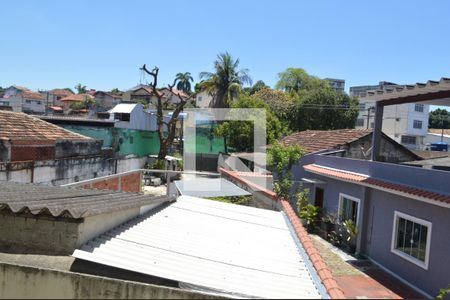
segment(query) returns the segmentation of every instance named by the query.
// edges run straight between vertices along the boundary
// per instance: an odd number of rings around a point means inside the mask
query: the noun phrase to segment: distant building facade
[[[383,127],[383,132],[399,143],[411,149],[423,149],[425,146],[425,139],[428,131],[429,105],[420,103],[406,103],[408,104],[394,105],[386,107],[384,112]],[[358,98],[360,102],[360,108],[358,117],[355,126],[358,129],[373,129],[375,113],[373,108],[374,102],[364,100],[362,96],[369,91],[394,88],[400,85],[390,82],[382,81],[377,85],[371,85],[350,87],[350,95]]]
[[[344,92],[345,90],[345,80],[343,79],[325,78],[324,80],[328,81],[332,89],[338,92]]]

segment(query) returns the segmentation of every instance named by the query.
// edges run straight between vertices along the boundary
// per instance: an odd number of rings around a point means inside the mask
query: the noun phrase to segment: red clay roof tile
[[[342,129],[338,130],[308,130],[295,133],[281,139],[281,143],[285,145],[297,145],[303,148],[307,153],[311,153],[323,150],[330,150],[349,143],[371,134],[372,130],[350,129]]]
[[[31,143],[36,144],[51,144],[58,140],[86,140],[90,138],[84,136],[67,130],[47,122],[26,114],[0,110],[0,140],[8,140],[14,144],[18,145],[19,144],[26,145]]]
[[[359,183],[375,188],[381,188],[404,193],[410,195],[424,198],[436,201],[450,204],[450,196],[431,191],[420,189],[406,185],[388,182],[363,175],[356,174],[340,170],[331,169],[312,164],[303,166],[305,170],[322,175],[333,178],[341,180]]]

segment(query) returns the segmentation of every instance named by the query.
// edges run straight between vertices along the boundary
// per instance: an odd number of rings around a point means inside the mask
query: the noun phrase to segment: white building
[[[135,104],[126,103],[122,103],[117,105],[109,111],[110,115],[110,120],[115,120],[115,127],[122,128],[132,129],[136,130],[157,131],[156,116],[154,112],[144,110],[143,105],[139,103]]]
[[[196,107],[199,108],[209,108],[212,100],[213,100],[213,96],[209,94],[209,93],[205,91],[202,91],[196,94]]]
[[[8,107],[13,111],[18,112],[22,112],[34,114],[41,114],[45,113],[45,99],[43,94],[35,92],[23,87],[11,86],[5,90],[3,98],[0,99],[0,106]]]
[[[394,105],[385,107],[383,117],[383,124],[382,131],[397,142],[411,149],[424,149],[426,143],[425,138],[428,132],[429,108],[429,104],[413,103]],[[365,92],[361,92],[357,95],[353,94],[359,98],[360,104],[360,109],[355,128],[362,129],[373,128],[375,113],[374,109],[375,103],[363,100],[367,91],[376,90],[372,87],[381,87],[387,90],[404,86],[392,85],[381,85],[381,82],[379,86],[366,86],[369,88]]]

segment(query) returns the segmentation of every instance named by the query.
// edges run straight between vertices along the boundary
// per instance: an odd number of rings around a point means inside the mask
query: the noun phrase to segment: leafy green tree
[[[324,88],[329,86],[328,82],[317,77],[309,75],[304,69],[300,68],[289,68],[284,71],[278,74],[279,79],[275,87],[286,92],[298,94],[303,91],[318,89]]]
[[[230,54],[226,52],[218,55],[214,63],[215,73],[205,72],[200,72],[200,79],[204,79],[201,83],[202,88],[206,90],[209,94],[213,96],[213,102],[212,107],[219,108],[228,108],[240,92],[243,84],[251,84],[252,82],[247,69],[238,70],[239,64],[239,59],[234,60]]]
[[[87,87],[83,85],[80,83],[76,85],[75,88],[77,90],[78,94],[82,94],[87,93]]]
[[[192,77],[190,72],[186,72],[184,73],[178,73],[177,72],[175,81],[176,80],[178,81],[176,87],[177,89],[185,92],[189,94],[190,92],[191,94],[191,82],[193,82],[193,77]]]
[[[439,108],[435,110],[430,112],[429,117],[429,126],[430,128],[441,129],[450,129],[450,113],[445,109],[441,109]]]
[[[309,90],[297,99],[296,104],[292,118],[291,129],[300,131],[309,129],[314,130],[330,130],[346,128],[354,128],[358,114],[359,106],[358,100],[343,93],[338,93],[328,87]]]
[[[308,129],[317,130],[327,130],[347,128],[354,128],[358,114],[359,104],[357,99],[344,93],[339,93],[332,89],[327,81],[314,76],[309,75],[306,71],[300,68],[288,68],[286,71],[279,73],[279,80],[276,85],[276,88],[287,92],[295,104],[290,113],[286,116],[290,123],[290,129],[300,131]]]
[[[243,88],[243,90],[246,94],[251,95],[252,95],[261,90],[266,89],[270,89],[270,87],[265,84],[262,80],[258,80],[252,87],[249,87]]]
[[[292,178],[291,169],[294,164],[304,155],[304,151],[298,146],[286,146],[275,141],[268,150],[268,165],[270,169],[274,171],[277,178],[277,180],[274,184],[274,190],[277,195],[282,198],[289,199],[292,186]]]
[[[117,88],[113,88],[110,92],[114,94],[120,94],[123,92],[121,91]]]
[[[76,102],[73,103],[70,107],[75,110],[84,109],[90,109],[95,107],[99,105],[98,104],[95,100],[94,98],[86,97],[84,101]]]
[[[228,145],[236,149],[236,151],[253,151],[254,131],[254,126],[260,126],[259,123],[265,121],[257,118],[255,121],[228,121],[221,124],[215,131],[217,135],[225,137]],[[285,130],[276,116],[272,113],[267,105],[261,100],[252,96],[242,95],[230,106],[233,108],[261,108],[266,109],[266,127],[267,143],[271,143],[277,140]]]
[[[265,88],[258,91],[253,94],[253,96],[264,101],[280,120],[283,120],[288,118],[295,106],[294,99],[286,93],[282,91]]]

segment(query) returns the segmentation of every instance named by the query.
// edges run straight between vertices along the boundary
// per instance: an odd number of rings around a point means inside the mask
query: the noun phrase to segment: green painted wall
[[[139,156],[143,156],[155,154],[159,153],[159,140],[157,132],[155,132],[117,128],[100,127],[76,125],[60,125],[63,127],[74,132],[99,140],[103,140],[103,147],[106,148],[110,147],[112,148],[121,155],[133,154]]]
[[[206,154],[217,154],[220,152],[225,152],[224,140],[223,137],[215,136],[213,132],[214,126],[212,131],[210,125],[199,125],[196,129],[196,152],[197,154],[201,153]],[[185,148],[188,153],[193,153],[193,145],[194,147],[193,141],[185,140]]]

